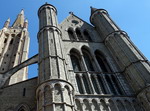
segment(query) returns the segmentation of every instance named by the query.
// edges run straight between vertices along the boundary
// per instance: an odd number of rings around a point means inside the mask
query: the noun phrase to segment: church
[[[4,23],[4,27],[0,31],[0,111],[150,111],[150,63],[138,49],[130,39],[127,33],[119,28],[111,18],[108,12],[104,9],[98,9],[91,7],[90,24],[86,22],[72,13],[63,21],[59,25],[57,19],[57,9],[53,5],[46,3],[40,7],[38,11],[39,23],[39,31],[37,35],[38,43],[38,54],[28,59],[30,37],[29,39],[28,22],[24,17],[24,11],[22,10],[18,15],[12,26],[10,26],[10,18]],[[28,66],[34,64],[38,64],[38,77],[27,79],[28,71]]]

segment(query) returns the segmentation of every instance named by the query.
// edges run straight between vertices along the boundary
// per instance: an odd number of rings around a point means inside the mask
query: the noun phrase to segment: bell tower
[[[61,31],[58,27],[57,16],[57,12],[56,8],[52,5],[47,3],[45,4],[39,8],[38,14],[39,18],[39,30],[38,34],[39,52],[39,58],[38,65],[39,69],[38,76],[38,83],[39,85],[36,92],[37,101],[37,105],[38,105],[37,111],[74,111],[73,102],[73,87],[67,80],[67,78],[65,68],[65,60],[63,56],[62,49]]]
[[[6,21],[3,28],[0,32],[0,67],[0,73],[4,73],[8,71],[12,68],[18,65],[22,62],[28,59],[29,43],[29,37],[27,27],[26,27],[28,23],[27,20],[24,20],[24,12],[25,11],[21,10],[12,26],[9,26],[10,22],[10,18]],[[9,84],[13,84],[27,79],[27,68],[23,68],[17,72],[10,78],[9,83]]]

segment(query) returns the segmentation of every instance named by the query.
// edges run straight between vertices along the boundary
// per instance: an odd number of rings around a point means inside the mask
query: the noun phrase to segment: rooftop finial
[[[69,14],[73,15],[73,12],[70,11]]]
[[[91,14],[92,14],[98,9],[91,7],[93,6],[90,6],[91,10]]]

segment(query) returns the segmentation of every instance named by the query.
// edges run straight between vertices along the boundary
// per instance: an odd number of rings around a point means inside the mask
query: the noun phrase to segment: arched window
[[[85,29],[83,33],[85,38],[85,39],[89,41],[93,41],[92,40],[89,34]]]
[[[104,57],[99,51],[95,51],[95,55],[99,65],[101,68],[103,72],[112,72],[112,71],[108,63],[107,62],[107,61]]]
[[[76,30],[76,34],[79,40],[84,40],[80,30],[77,28]]]
[[[73,30],[69,29],[68,28],[68,33],[70,40],[76,40],[75,36],[74,35]]]
[[[79,59],[79,56],[76,52],[72,51],[71,50],[70,55],[73,68],[74,71],[76,72],[81,71],[81,67]]]
[[[87,50],[82,48],[83,58],[84,56],[85,63],[87,67],[88,71],[94,71],[93,65],[91,59],[90,54]]]

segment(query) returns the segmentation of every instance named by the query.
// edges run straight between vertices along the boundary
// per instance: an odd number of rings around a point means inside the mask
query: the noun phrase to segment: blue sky
[[[10,17],[11,19],[11,23],[12,25],[17,15],[21,10],[22,9],[24,9],[25,13],[25,17],[28,19],[29,23],[30,43],[30,50],[29,57],[31,57],[36,54],[38,53],[37,35],[38,29],[38,18],[37,14],[38,8],[46,2],[47,2],[53,5],[57,8],[58,13],[58,17],[59,23],[65,19],[69,14],[70,11],[74,12],[74,14],[81,18],[89,23],[90,10],[90,6],[92,6],[96,8],[101,8],[106,9],[111,17],[119,27],[123,30],[127,32],[130,37],[130,38],[134,43],[148,59],[149,61],[150,59],[150,42],[149,44],[150,38],[149,34],[150,32],[150,0],[1,0],[0,5],[0,28],[2,28],[5,21]],[[29,67],[29,78],[33,77],[37,75],[37,65],[32,65],[34,66]]]

